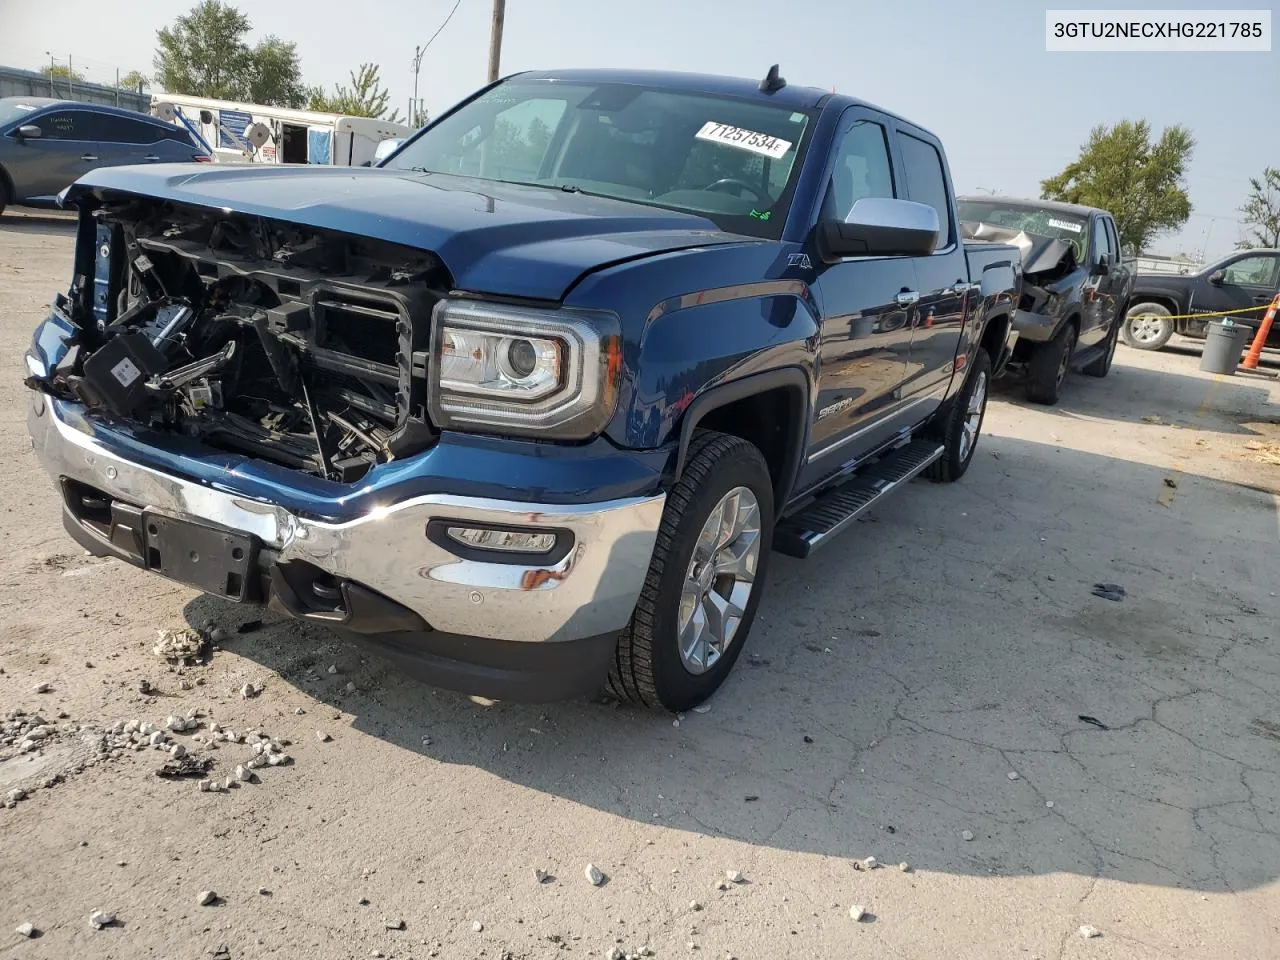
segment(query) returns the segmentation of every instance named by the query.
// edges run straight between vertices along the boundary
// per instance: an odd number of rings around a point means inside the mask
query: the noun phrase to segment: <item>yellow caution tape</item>
[[[1270,303],[1266,303],[1247,308],[1243,308],[1232,310],[1179,315],[1168,315],[1151,313],[1133,314],[1129,319],[1140,317],[1150,317],[1163,320],[1194,319],[1232,315],[1266,310],[1270,307]]]

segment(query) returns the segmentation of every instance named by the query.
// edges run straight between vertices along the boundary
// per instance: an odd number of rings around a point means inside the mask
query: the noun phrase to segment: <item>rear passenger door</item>
[[[155,143],[161,136],[162,132],[159,127],[146,121],[106,114],[98,116],[98,140],[96,144],[100,166],[114,166],[158,161],[161,157],[154,151]]]
[[[23,147],[30,153],[24,157],[22,175],[27,185],[22,191],[26,198],[52,198],[93,167],[97,158],[93,151],[93,144],[85,139],[91,134],[93,115],[87,111],[58,107],[32,118],[27,122],[41,128],[41,137],[23,140]]]
[[[819,392],[811,434],[810,455],[800,485],[820,479],[881,445],[906,423],[899,422],[904,402],[901,390],[911,341],[910,313],[916,280],[911,259],[887,257],[849,257],[827,264],[814,254],[815,292],[823,313],[819,351]],[[851,107],[842,114],[824,174],[825,186],[818,219],[845,219],[856,201],[868,197],[901,197],[895,178],[889,144],[889,129],[885,117],[865,108]]]
[[[899,122],[897,141],[906,181],[907,199],[934,207],[937,213],[940,229],[937,247],[931,256],[913,259],[919,297],[911,316],[912,334],[903,395],[915,398],[921,403],[916,412],[922,419],[938,406],[945,397],[955,371],[955,360],[965,319],[966,304],[969,294],[968,266],[954,220],[952,190],[940,145],[933,137]]]

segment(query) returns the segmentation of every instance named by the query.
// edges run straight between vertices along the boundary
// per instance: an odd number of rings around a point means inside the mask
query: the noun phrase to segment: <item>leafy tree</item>
[[[119,84],[122,88],[126,88],[132,90],[138,90],[145,86],[150,86],[150,79],[140,71],[134,70],[126,74],[120,78]]]
[[[73,70],[70,66],[62,64],[52,64],[43,71],[53,80],[65,82],[69,81],[79,83],[84,81],[83,75],[78,72]]]
[[[1250,178],[1250,192],[1248,200],[1239,209],[1244,224],[1250,228],[1250,236],[1236,244],[1237,248],[1246,249],[1257,247],[1280,248],[1280,169],[1265,167],[1261,178]]]
[[[314,110],[348,115],[386,119],[390,122],[399,122],[399,110],[387,113],[390,96],[389,91],[381,86],[378,66],[373,63],[362,63],[358,69],[350,72],[350,87],[336,84],[332,95],[327,95],[321,86],[311,87],[307,92],[308,108]]]
[[[295,45],[270,36],[251,48],[246,38],[252,27],[249,19],[237,9],[219,0],[202,0],[196,6],[157,33],[158,47],[154,61],[157,83],[166,91],[214,98],[257,102],[268,105],[297,107],[302,105],[305,96]]]
[[[1154,143],[1148,122],[1123,120],[1108,128],[1105,124],[1094,127],[1078,158],[1057,175],[1041,181],[1042,198],[1093,206],[1108,210],[1114,215],[1122,248],[1142,249],[1159,233],[1181,227],[1189,218],[1192,207],[1184,185],[1184,176],[1195,142],[1189,130],[1178,125],[1166,128]]]

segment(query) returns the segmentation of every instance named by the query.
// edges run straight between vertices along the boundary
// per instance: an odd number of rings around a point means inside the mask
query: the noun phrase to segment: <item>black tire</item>
[[[1081,372],[1091,377],[1098,378],[1103,378],[1107,376],[1111,368],[1116,349],[1120,326],[1114,325],[1108,336],[1103,353],[1083,367]]]
[[[1075,326],[1070,323],[1064,325],[1050,341],[1038,345],[1034,350],[1027,365],[1026,396],[1033,402],[1046,405],[1052,405],[1058,402],[1078,336]]]
[[[774,523],[772,480],[764,459],[755,446],[738,437],[705,430],[694,437],[685,471],[668,496],[648,573],[629,626],[620,636],[608,686],[615,696],[644,706],[677,712],[687,710],[708,698],[725,679],[743,648],[763,590]],[[742,616],[728,646],[705,672],[695,673],[685,666],[680,650],[680,610],[682,591],[702,529],[721,500],[736,487],[745,487],[755,496],[759,510],[759,549],[754,578]]]
[[[1169,340],[1175,331],[1169,308],[1161,304],[1152,302],[1142,302],[1132,306],[1126,311],[1124,323],[1121,328],[1121,336],[1127,345],[1136,349],[1152,351],[1161,349]],[[1135,320],[1138,316],[1146,318],[1139,329],[1135,331]]]
[[[991,359],[985,350],[979,349],[970,366],[965,382],[960,391],[939,414],[936,431],[937,435],[944,445],[943,455],[926,469],[925,476],[934,482],[954,482],[962,477],[970,465],[981,433],[991,381]],[[971,403],[979,390],[982,394],[978,405],[976,425],[972,425],[972,434],[968,433]]]

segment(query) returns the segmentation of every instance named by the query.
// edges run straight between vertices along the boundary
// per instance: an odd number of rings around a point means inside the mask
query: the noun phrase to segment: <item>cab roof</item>
[[[1111,215],[1104,209],[1058,201],[985,195],[966,195],[957,197],[957,201],[968,201],[984,203],[995,203],[1006,206],[1020,207],[1085,217],[1094,214]]]

